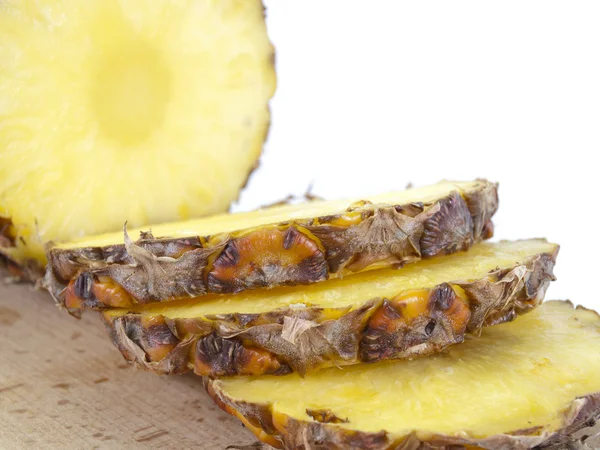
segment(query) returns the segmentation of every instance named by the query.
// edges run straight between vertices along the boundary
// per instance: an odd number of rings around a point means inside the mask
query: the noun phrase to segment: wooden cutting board
[[[80,321],[57,309],[49,295],[26,284],[5,284],[0,281],[0,448],[9,450],[22,449],[147,449],[151,448],[224,450],[229,446],[254,448],[255,438],[237,421],[217,408],[205,393],[199,378],[192,375],[163,377],[139,371],[127,364],[108,339],[103,326],[95,313],[87,313]],[[6,273],[0,271],[0,280]]]
[[[57,309],[49,295],[26,284],[5,284],[1,282],[4,271],[0,273],[0,450],[33,449],[186,449],[223,450],[227,449],[266,450],[272,447],[258,444],[252,434],[242,427],[240,423],[217,408],[205,393],[198,377],[191,375],[163,377],[139,371],[128,365],[107,338],[103,325],[94,313],[87,313],[80,321]],[[587,430],[587,435],[600,431],[598,426],[595,431]]]

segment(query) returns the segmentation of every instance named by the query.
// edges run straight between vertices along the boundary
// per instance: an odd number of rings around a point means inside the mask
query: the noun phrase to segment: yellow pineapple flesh
[[[55,0],[51,1],[9,0],[0,2],[0,215],[5,221],[1,253],[20,264],[33,260],[45,263],[44,244],[120,229],[126,220],[133,226],[187,219],[226,211],[256,165],[269,124],[268,102],[275,89],[272,46],[267,36],[262,3],[257,0],[176,0],[167,2],[150,0]]]
[[[207,236],[228,233],[235,235],[247,234],[254,229],[266,228],[267,225],[277,225],[297,221],[305,225],[320,217],[346,214],[348,223],[359,222],[364,208],[368,209],[370,205],[363,205],[364,199],[356,198],[324,201],[314,201],[297,204],[288,204],[234,214],[220,214],[209,217],[181,222],[161,223],[153,224],[150,229],[154,237],[184,238],[194,236]],[[479,181],[444,181],[431,185],[372,196],[367,199],[373,208],[410,203],[434,203],[455,191],[472,194],[488,182]],[[56,249],[72,249],[76,248],[110,246],[123,243],[123,231],[118,231],[73,240],[69,242],[57,242]],[[130,236],[137,236],[149,229],[141,227],[136,229],[127,229]]]

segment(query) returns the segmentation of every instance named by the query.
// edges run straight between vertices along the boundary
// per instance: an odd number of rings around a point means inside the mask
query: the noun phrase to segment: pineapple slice
[[[269,124],[268,102],[275,88],[272,46],[267,36],[261,0],[172,0],[50,0],[42,2],[27,0],[7,0],[0,2],[0,212],[0,253],[27,269],[45,264],[44,244],[120,229],[126,219],[133,226],[197,217],[226,211],[257,163]]]
[[[160,374],[181,373],[193,368],[196,374],[214,376],[276,374],[280,375],[295,371],[301,374],[334,365],[338,366],[389,359],[401,359],[437,353],[451,345],[463,341],[465,334],[478,333],[481,327],[507,321],[538,306],[550,281],[558,247],[543,240],[524,241],[478,244],[469,251],[418,262],[400,270],[369,271],[336,280],[300,287],[285,287],[226,296],[218,295],[105,311],[103,316],[113,342],[128,360],[143,368]]]
[[[600,414],[600,315],[589,310],[575,309],[568,302],[549,302],[514,322],[484,329],[482,336],[453,347],[442,355],[410,361],[392,362],[327,369],[304,379],[294,374],[283,377],[232,378],[208,381],[208,390],[220,407],[239,418],[262,440],[278,448],[311,448],[328,449],[357,448],[370,450],[431,448],[442,449],[483,448],[493,450],[517,450],[556,445],[556,440],[564,438],[558,432],[569,434],[587,425]]]
[[[152,233],[144,232],[136,246],[125,233],[125,246],[122,234],[108,234],[59,245],[49,251],[48,257],[50,262],[46,285],[60,303],[70,308],[122,307],[213,293],[237,293],[248,289],[312,283],[367,269],[396,266],[426,258],[466,249],[492,233],[490,218],[497,209],[497,185],[479,179],[474,182],[445,182],[422,188],[374,197],[370,202],[345,200],[281,206],[246,213],[220,215],[194,221],[158,225],[152,228]],[[155,239],[152,234],[166,237],[170,239]]]

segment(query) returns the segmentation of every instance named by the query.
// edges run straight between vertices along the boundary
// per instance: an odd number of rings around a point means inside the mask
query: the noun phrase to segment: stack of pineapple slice
[[[600,415],[600,316],[562,301],[541,304],[552,274],[559,246],[539,239],[494,243],[482,242],[493,235],[492,217],[498,207],[497,186],[487,181],[451,182],[364,199],[279,206],[247,213],[187,220],[226,211],[257,162],[269,123],[268,102],[275,88],[273,50],[266,33],[262,3],[258,0],[0,1],[0,259],[8,260],[18,275],[36,279],[49,262],[43,283],[60,306],[75,316],[86,310],[98,310],[112,340],[129,362],[162,375],[192,371],[204,377],[206,389],[220,407],[239,418],[262,441],[283,449],[453,450],[481,448],[495,450],[599,448],[578,433]],[[130,227],[115,233],[127,219]]]
[[[261,440],[280,449],[494,449],[565,448],[567,442],[591,449],[572,436],[600,415],[600,315],[562,302],[541,303],[552,277],[559,246],[540,239],[483,243],[493,233],[491,218],[498,207],[497,186],[482,179],[471,182],[449,182],[366,199],[279,206],[247,213],[215,216],[188,222],[157,225],[150,230],[127,230],[59,244],[49,250],[45,284],[60,305],[74,315],[86,309],[99,310],[114,344],[133,365],[160,374],[177,374],[192,371],[203,377],[209,394],[221,408],[239,418]]]

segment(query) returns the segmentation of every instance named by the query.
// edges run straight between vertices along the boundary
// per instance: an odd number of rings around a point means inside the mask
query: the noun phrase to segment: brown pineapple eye
[[[435,328],[437,323],[436,320],[432,319],[433,320],[429,321],[425,328],[425,333],[427,336],[431,336]]]

